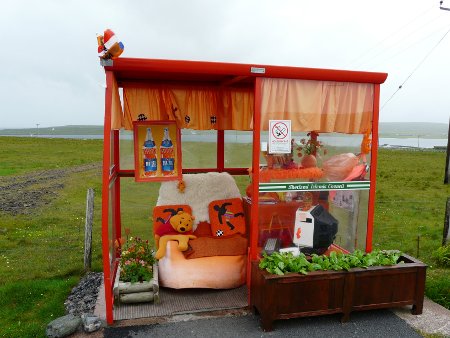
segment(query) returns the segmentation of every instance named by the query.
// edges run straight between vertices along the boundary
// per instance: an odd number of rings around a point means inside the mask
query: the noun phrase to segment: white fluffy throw
[[[203,221],[209,222],[208,206],[211,201],[232,198],[240,198],[241,196],[238,188],[232,176],[227,173],[219,173],[211,172],[203,174],[184,174],[183,178],[186,187],[184,193],[180,193],[177,187],[178,181],[169,181],[161,183],[157,205],[168,205],[187,204],[192,208],[192,212],[195,217],[194,226]]]

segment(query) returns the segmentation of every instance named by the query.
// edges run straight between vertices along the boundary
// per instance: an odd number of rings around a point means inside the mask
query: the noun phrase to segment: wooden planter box
[[[251,305],[261,316],[262,327],[264,331],[271,331],[273,320],[338,313],[342,313],[342,322],[348,321],[351,312],[355,311],[413,305],[412,314],[422,314],[426,271],[426,265],[412,257],[404,255],[399,259],[405,263],[392,266],[383,266],[371,267],[367,269],[355,268],[348,271],[319,271],[311,272],[306,275],[291,273],[282,276],[274,275],[258,268],[258,262],[252,262]]]
[[[150,281],[138,282],[134,283],[128,282],[123,282],[119,280],[120,276],[120,271],[118,268],[117,270],[114,288],[113,289],[114,296],[116,300],[120,303],[137,303],[150,302],[159,303],[159,292],[158,271],[158,267],[155,263],[153,266],[153,277]]]

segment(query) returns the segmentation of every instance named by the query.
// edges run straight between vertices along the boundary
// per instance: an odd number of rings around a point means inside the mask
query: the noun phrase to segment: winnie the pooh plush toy
[[[188,248],[188,243],[189,239],[193,239],[197,237],[192,234],[193,222],[195,217],[186,212],[182,211],[178,211],[177,213],[173,215],[159,227],[155,233],[155,242],[157,246],[157,251],[154,257],[159,260],[165,256],[167,243],[168,241],[173,240],[178,241],[178,247],[180,251],[186,251]],[[160,217],[157,219],[163,221]]]

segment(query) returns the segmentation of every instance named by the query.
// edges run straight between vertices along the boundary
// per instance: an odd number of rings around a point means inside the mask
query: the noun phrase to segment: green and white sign
[[[370,189],[370,181],[343,181],[339,182],[288,182],[266,183],[259,183],[259,192],[277,192],[300,191],[318,191],[341,190],[366,190]]]

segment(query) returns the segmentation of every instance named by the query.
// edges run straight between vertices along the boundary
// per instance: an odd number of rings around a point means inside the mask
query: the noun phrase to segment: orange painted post
[[[113,324],[113,312],[112,308],[113,304],[112,293],[112,289],[111,270],[109,254],[109,236],[108,232],[109,222],[109,187],[110,169],[111,125],[112,88],[113,77],[113,73],[109,71],[106,71],[106,77],[105,104],[104,133],[103,163],[102,176],[102,245],[103,267],[105,294],[106,320],[108,324]]]
[[[120,195],[120,191],[121,181],[119,173],[120,171],[120,157],[119,148],[120,144],[119,135],[119,130],[113,130],[113,144],[114,146],[113,151],[113,155],[114,171],[117,175],[114,182],[114,197],[113,206],[114,214],[113,212],[114,217],[113,222],[115,229],[115,239],[121,238],[121,218]],[[116,258],[119,258],[119,252],[116,253]]]
[[[251,243],[250,248],[250,260],[256,260],[258,251],[257,245],[258,241],[258,227],[259,221],[258,217],[259,209],[259,174],[260,142],[261,116],[261,78],[256,78],[255,85],[254,111],[253,140],[252,172],[252,194],[251,198],[252,202],[251,207],[251,216],[250,239]],[[250,270],[250,266],[248,266],[248,271]]]
[[[370,170],[370,185],[369,196],[368,219],[367,224],[366,247],[366,252],[371,252],[372,250],[373,231],[375,203],[376,185],[377,154],[378,152],[378,135],[379,113],[380,84],[374,84],[374,104],[373,108],[372,131],[371,161]]]
[[[259,220],[258,216],[259,210],[259,167],[260,145],[261,112],[261,78],[256,78],[255,81],[254,107],[253,126],[253,143],[252,166],[252,189],[250,219],[250,246],[247,259],[247,278],[248,300],[248,304],[251,305],[251,295],[250,291],[251,287],[251,262],[257,258],[258,228],[258,224]]]

